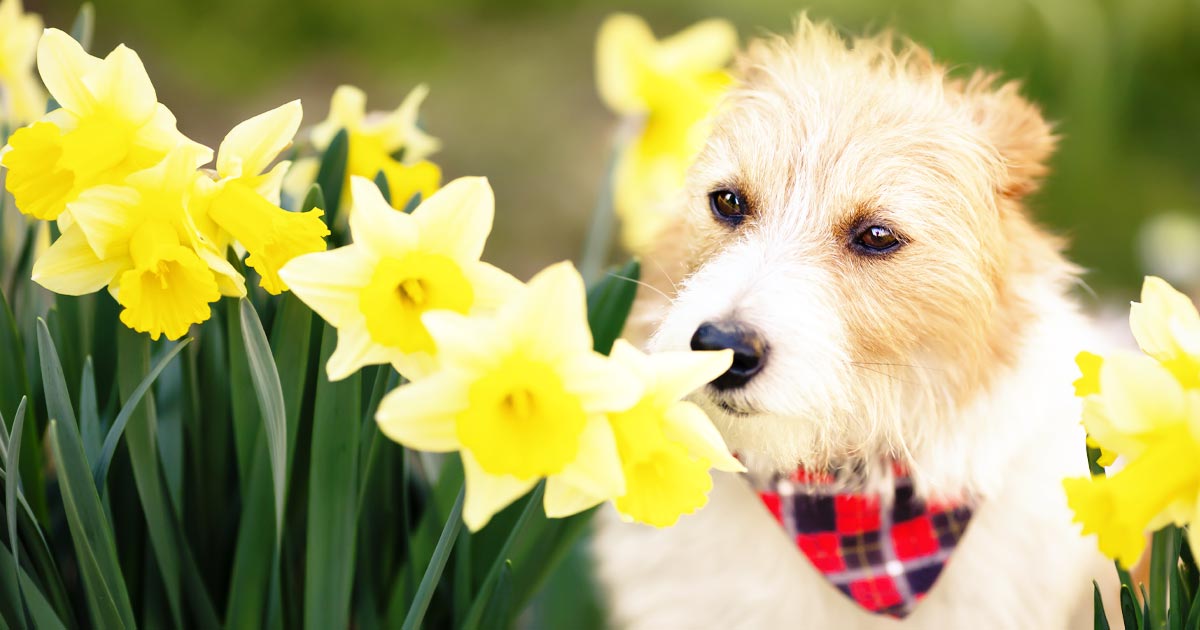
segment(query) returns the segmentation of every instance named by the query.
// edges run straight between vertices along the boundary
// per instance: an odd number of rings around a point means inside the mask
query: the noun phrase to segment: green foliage
[[[585,533],[590,513],[550,520],[541,511],[541,484],[474,535],[461,527],[463,474],[457,457],[412,453],[382,436],[373,419],[383,394],[404,381],[389,365],[370,367],[342,381],[329,382],[324,369],[338,335],[294,296],[229,298],[213,305],[212,317],[179,341],[155,341],[120,324],[115,303],[103,294],[89,299],[53,296],[29,281],[29,255],[0,256],[0,277],[13,278],[0,296],[0,347],[9,359],[0,363],[0,461],[4,469],[6,535],[0,542],[0,627],[264,627],[268,628],[511,627]],[[622,329],[636,290],[638,266],[632,262],[594,285],[587,295],[595,348],[606,352]],[[337,204],[346,150],[335,141],[322,185],[313,187],[302,205]],[[20,252],[33,246],[17,238]]]

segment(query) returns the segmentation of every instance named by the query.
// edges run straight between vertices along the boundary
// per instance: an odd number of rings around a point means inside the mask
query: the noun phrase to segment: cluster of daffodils
[[[712,482],[708,469],[741,470],[704,412],[682,398],[728,369],[730,353],[679,352],[647,356],[619,341],[610,358],[594,351],[586,315],[586,299],[582,277],[568,262],[548,267],[524,285],[500,269],[479,260],[493,221],[494,201],[490,185],[482,178],[458,178],[428,197],[409,214],[392,208],[369,179],[351,177],[351,245],[296,257],[280,273],[295,294],[338,330],[338,344],[326,367],[329,379],[341,379],[370,364],[390,364],[412,381],[385,396],[376,418],[382,431],[396,442],[428,452],[460,452],[466,479],[464,522],[474,531],[484,526],[493,515],[545,479],[544,510],[552,518],[574,514],[610,500],[626,519],[664,527],[704,505]]]
[[[1126,465],[1112,476],[1064,480],[1068,502],[1085,534],[1097,534],[1100,550],[1128,568],[1137,562],[1146,545],[1146,533],[1172,523],[1183,526],[1200,518],[1200,468],[1193,464],[1200,459],[1200,316],[1190,300],[1157,277],[1146,277],[1139,303],[1131,305],[1130,326],[1143,353],[1117,353],[1104,357],[1082,352],[1077,360],[1083,375],[1076,383],[1076,392],[1084,401],[1083,421],[1091,445],[1102,449],[1102,463],[1111,463],[1114,457],[1121,457]],[[1188,528],[1192,549],[1200,549],[1200,531]]]
[[[56,222],[61,236],[36,260],[32,279],[51,291],[66,295],[83,295],[107,288],[122,307],[120,320],[134,330],[175,340],[211,315],[210,304],[223,296],[245,296],[245,279],[226,257],[231,246],[249,254],[245,262],[259,273],[263,290],[276,295],[287,288],[278,275],[279,268],[296,255],[324,250],[327,231],[320,208],[294,214],[279,207],[280,184],[289,163],[271,164],[292,141],[303,115],[297,100],[236,125],[220,144],[214,169],[204,169],[214,152],[179,133],[174,116],[159,101],[138,54],[120,45],[103,59],[91,56],[65,32],[48,28],[36,43],[37,71],[58,107],[10,135],[0,162],[7,170],[5,185],[20,212],[36,219]]]
[[[631,251],[642,252],[651,244],[669,218],[669,197],[682,189],[687,168],[703,144],[709,128],[707,122],[715,106],[732,82],[725,69],[738,45],[736,31],[729,21],[714,19],[701,22],[658,42],[643,19],[629,14],[615,14],[602,23],[597,42],[596,71],[598,90],[606,106],[629,121],[633,136],[621,141],[613,173],[613,205],[622,222],[622,240]]]

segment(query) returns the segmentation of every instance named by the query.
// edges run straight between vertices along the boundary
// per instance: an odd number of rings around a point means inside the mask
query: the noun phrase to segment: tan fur
[[[800,18],[794,37],[754,41],[736,63],[737,84],[715,115],[711,136],[689,173],[675,221],[642,268],[667,299],[646,290],[638,301],[632,331],[652,335],[652,348],[683,348],[700,322],[732,317],[761,331],[771,348],[764,371],[741,390],[696,396],[755,474],[804,465],[880,472],[889,459],[909,465],[923,494],[988,499],[1013,496],[1015,458],[1042,452],[1032,483],[1055,489],[1039,496],[1054,537],[1073,536],[1057,484],[1063,475],[1084,470],[1077,404],[1071,397],[1072,360],[1089,329],[1066,294],[1078,271],[1062,256],[1063,242],[1034,223],[1023,202],[1036,189],[1057,140],[1038,109],[1019,95],[1018,86],[984,72],[956,79],[922,47],[886,34],[846,41],[829,26]],[[848,247],[855,226],[884,223],[902,235],[906,245],[884,257],[866,257]],[[735,228],[714,219],[706,197],[723,187],[741,191],[751,215]],[[1059,584],[1064,592],[1087,595],[1084,566],[1096,558],[1078,538],[1053,541],[1077,552],[1079,588]],[[619,609],[623,591],[619,581],[611,586]],[[1073,599],[1061,604],[1064,611],[1083,605]],[[716,401],[744,413],[726,413]]]

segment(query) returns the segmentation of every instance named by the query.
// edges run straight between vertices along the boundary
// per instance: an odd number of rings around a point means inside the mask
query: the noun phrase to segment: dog
[[[611,512],[598,518],[592,547],[612,626],[624,628],[940,628],[1047,629],[1092,626],[1093,578],[1111,584],[1113,568],[1071,522],[1060,479],[1088,474],[1079,404],[1072,391],[1077,353],[1096,344],[1091,325],[1070,295],[1081,271],[1063,257],[1064,241],[1036,224],[1024,204],[1044,176],[1057,139],[1039,109],[1020,95],[1018,85],[983,71],[956,78],[924,48],[887,34],[844,39],[832,26],[801,17],[793,35],[752,42],[734,63],[735,84],[711,119],[711,131],[671,209],[672,222],[643,264],[652,290],[640,290],[628,334],[654,350],[733,348],[731,370],[694,395],[749,470],[746,475],[716,474],[708,506],[667,529],[621,524]],[[810,484],[794,482],[802,471],[819,473],[830,496],[877,500],[886,519],[897,518],[902,479],[906,501],[924,509],[947,504],[962,526],[929,589],[916,593],[910,580],[902,603],[862,600],[887,596],[831,581],[817,565],[830,557],[804,547],[793,517],[774,516],[769,501],[809,499]],[[891,557],[886,572],[903,566]]]

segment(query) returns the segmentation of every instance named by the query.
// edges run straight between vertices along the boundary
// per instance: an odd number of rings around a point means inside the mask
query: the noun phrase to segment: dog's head
[[[955,80],[921,48],[883,36],[845,41],[829,27],[801,20],[794,38],[754,42],[736,65],[737,86],[714,117],[711,135],[689,174],[677,228],[668,238],[683,279],[652,343],[657,349],[734,348],[735,366],[699,396],[734,449],[779,467],[841,465],[888,456],[902,459],[925,432],[941,430],[1012,361],[1024,331],[1037,316],[1038,292],[1059,292],[1073,271],[1060,255],[1059,241],[1033,226],[1020,201],[1035,188],[1056,140],[1038,110],[1018,95],[1015,84],[998,84],[990,74]]]

